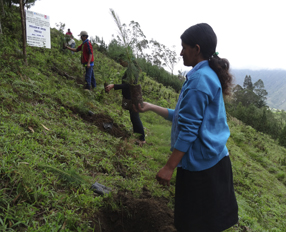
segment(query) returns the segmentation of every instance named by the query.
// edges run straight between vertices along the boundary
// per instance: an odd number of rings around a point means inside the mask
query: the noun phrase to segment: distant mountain
[[[273,108],[286,110],[286,70],[279,69],[269,70],[268,69],[262,70],[239,69],[231,69],[230,73],[234,76],[236,84],[243,85],[243,82],[246,75],[250,75],[253,83],[260,79],[264,82],[265,88],[268,93],[267,99],[267,103],[269,107]]]

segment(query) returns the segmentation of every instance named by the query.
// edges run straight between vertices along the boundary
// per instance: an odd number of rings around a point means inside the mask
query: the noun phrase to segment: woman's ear
[[[200,54],[200,45],[196,44],[195,47],[197,51],[197,54]]]

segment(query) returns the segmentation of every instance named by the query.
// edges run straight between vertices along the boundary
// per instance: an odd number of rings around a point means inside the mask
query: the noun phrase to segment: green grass
[[[103,114],[109,117],[125,131],[132,132],[132,127],[129,117],[129,113],[121,108],[121,91],[112,91],[108,94],[104,93],[103,84],[106,80],[110,83],[120,83],[120,78],[124,69],[118,64],[96,51],[95,60],[95,73],[98,86],[94,92],[83,91],[83,69],[79,63],[80,54],[73,55],[59,48],[59,33],[52,29],[52,50],[28,47],[28,66],[23,65],[21,58],[13,51],[20,49],[18,43],[10,43],[8,36],[1,39],[8,45],[0,48],[0,170],[0,231],[92,231],[101,223],[92,216],[98,214],[103,207],[115,210],[121,207],[113,200],[113,196],[122,189],[130,191],[136,199],[141,194],[143,188],[147,188],[152,196],[167,199],[169,208],[173,208],[175,176],[174,174],[170,187],[162,187],[155,180],[156,173],[164,165],[170,154],[170,141],[171,123],[150,112],[140,115],[145,128],[147,144],[141,148],[135,144],[135,135],[127,139],[117,138],[101,130],[92,122],[85,120],[89,110],[97,114]],[[278,145],[276,141],[233,118],[228,117],[231,134],[227,145],[229,149],[233,167],[235,190],[239,206],[239,224],[226,231],[284,232],[286,227],[286,149]],[[174,109],[178,94],[145,76],[142,86],[145,100]],[[111,193],[103,197],[95,194],[89,187],[96,181],[113,189]],[[73,77],[69,79],[59,74],[53,66]]]
[[[255,131],[252,127],[246,126],[234,119],[230,119],[231,136],[227,144],[229,149],[233,165],[235,190],[239,206],[240,225],[255,231],[285,231],[286,226],[285,215],[286,209],[285,205],[286,201],[286,185],[285,178],[286,168],[279,160],[285,156],[285,148],[278,146],[276,141],[267,136]]]

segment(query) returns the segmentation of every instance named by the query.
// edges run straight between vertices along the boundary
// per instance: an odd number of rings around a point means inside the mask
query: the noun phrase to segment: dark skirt
[[[175,226],[179,232],[220,232],[234,225],[238,222],[238,207],[233,186],[233,178],[231,164],[229,156],[226,156],[217,164],[213,167],[209,169],[201,171],[189,171],[181,168],[177,168],[175,203]]]

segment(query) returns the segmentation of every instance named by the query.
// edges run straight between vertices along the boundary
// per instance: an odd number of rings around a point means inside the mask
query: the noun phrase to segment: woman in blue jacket
[[[143,108],[139,108],[139,112],[152,111],[171,121],[172,121],[171,148],[172,153],[166,164],[155,176],[161,185],[169,185],[174,170],[177,166],[175,202],[175,226],[179,232],[220,232],[238,223],[238,208],[233,186],[232,168],[226,143],[230,134],[226,116],[223,95],[229,95],[232,82],[232,77],[229,72],[229,62],[225,59],[221,59],[216,51],[217,38],[212,28],[206,22],[189,27],[181,36],[182,46],[181,56],[183,57],[184,65],[193,67],[188,73],[180,94],[175,110],[163,108],[144,101]]]

